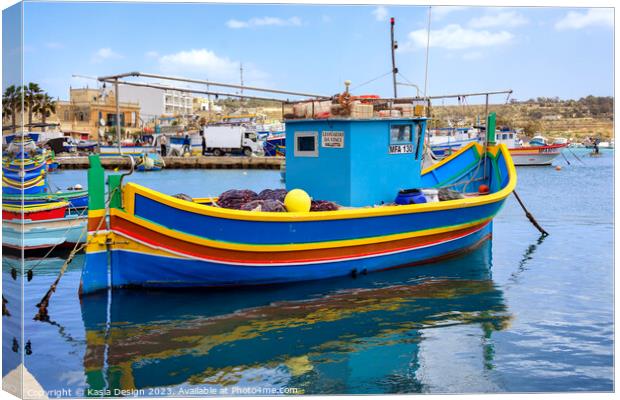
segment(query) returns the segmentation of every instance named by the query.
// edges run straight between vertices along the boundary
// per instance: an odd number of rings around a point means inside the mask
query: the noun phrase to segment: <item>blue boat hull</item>
[[[361,259],[330,262],[312,265],[282,266],[240,266],[197,260],[190,260],[150,255],[128,251],[112,251],[112,263],[116,266],[112,271],[112,279],[116,286],[173,287],[204,287],[243,286],[316,280],[351,275],[353,270],[357,273],[370,272],[433,261],[440,255],[444,258],[458,255],[475,247],[491,237],[492,223],[488,223],[481,228],[463,237],[447,242],[392,254]]]

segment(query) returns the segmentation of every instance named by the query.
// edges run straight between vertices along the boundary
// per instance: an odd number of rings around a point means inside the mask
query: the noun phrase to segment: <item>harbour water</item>
[[[433,393],[611,391],[613,387],[613,152],[604,152],[601,158],[589,158],[585,150],[573,150],[583,159],[584,165],[565,150],[571,166],[560,157],[554,164],[563,166],[560,172],[551,167],[519,167],[517,191],[539,223],[551,233],[543,240],[525,217],[514,198],[510,198],[494,223],[493,241],[462,257],[428,265],[348,278],[247,289],[207,290],[119,290],[81,298],[77,297],[83,256],[78,256],[60,282],[49,308],[51,323],[33,321],[37,303],[55,279],[63,260],[61,256],[44,261],[27,259],[25,268],[34,270],[32,281],[23,278],[25,337],[31,353],[24,355],[25,365],[45,390],[75,396],[113,394],[166,395],[332,393]],[[127,179],[169,194],[183,193],[198,197],[216,195],[230,188],[264,189],[282,187],[278,170],[167,170],[153,173],[136,173]],[[20,312],[16,298],[21,281],[11,279],[10,269],[16,263],[5,257],[3,264],[3,287],[11,317],[2,317],[6,328],[15,327]],[[78,183],[86,185],[86,172],[72,170],[51,175],[52,182],[63,188]],[[17,366],[21,355],[13,352],[13,338],[3,334],[4,374]]]

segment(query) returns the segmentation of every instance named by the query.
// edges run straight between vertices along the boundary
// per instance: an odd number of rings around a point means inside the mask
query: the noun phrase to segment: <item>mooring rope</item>
[[[63,243],[57,243],[52,246],[40,260],[35,265],[28,269],[27,274],[27,279],[29,282],[32,278],[34,269],[41,265],[47,258],[58,246]],[[87,213],[87,208],[80,211],[76,208],[72,208],[73,210],[78,211],[76,218],[77,219],[83,216],[84,213]],[[73,227],[68,227],[64,232],[65,235]],[[87,230],[87,224],[82,231],[80,237],[81,238],[83,234],[84,230]],[[71,203],[69,201],[69,208]]]
[[[519,204],[524,211],[526,216],[528,219],[540,233],[544,236],[548,236],[549,234],[546,230],[541,227],[534,217],[528,210],[520,198],[516,190],[513,190],[513,194],[514,194]]]
[[[39,310],[37,314],[34,316],[34,320],[41,321],[49,321],[50,319],[47,308],[49,304],[52,295],[56,290],[57,285],[75,256],[80,251],[89,244],[88,239],[82,244],[79,243],[84,233],[88,231],[87,227],[83,230],[74,247],[70,253],[67,259],[61,268],[57,277],[41,300],[36,306]],[[105,209],[107,209],[111,200],[113,195],[119,188],[117,187],[109,193],[108,198],[105,205]],[[94,232],[97,233],[106,219],[105,214],[104,217],[100,219],[99,223]]]

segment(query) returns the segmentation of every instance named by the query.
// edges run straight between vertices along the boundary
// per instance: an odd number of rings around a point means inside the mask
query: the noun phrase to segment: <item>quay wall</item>
[[[211,156],[192,156],[190,157],[164,157],[165,165],[165,169],[279,169],[286,159],[283,157],[260,157],[226,156],[219,157]],[[61,169],[87,169],[89,165],[88,157],[84,156],[79,156],[75,157],[57,157],[56,159]],[[101,157],[101,161],[104,168],[109,169],[130,169],[130,160],[126,157],[111,157]]]

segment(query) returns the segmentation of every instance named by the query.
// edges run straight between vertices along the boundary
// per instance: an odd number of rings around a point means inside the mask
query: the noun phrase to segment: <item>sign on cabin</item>
[[[322,131],[322,146],[326,148],[344,148],[344,131]]]
[[[404,144],[400,145],[390,145],[389,148],[389,154],[402,154],[413,153],[413,146],[410,144]]]

